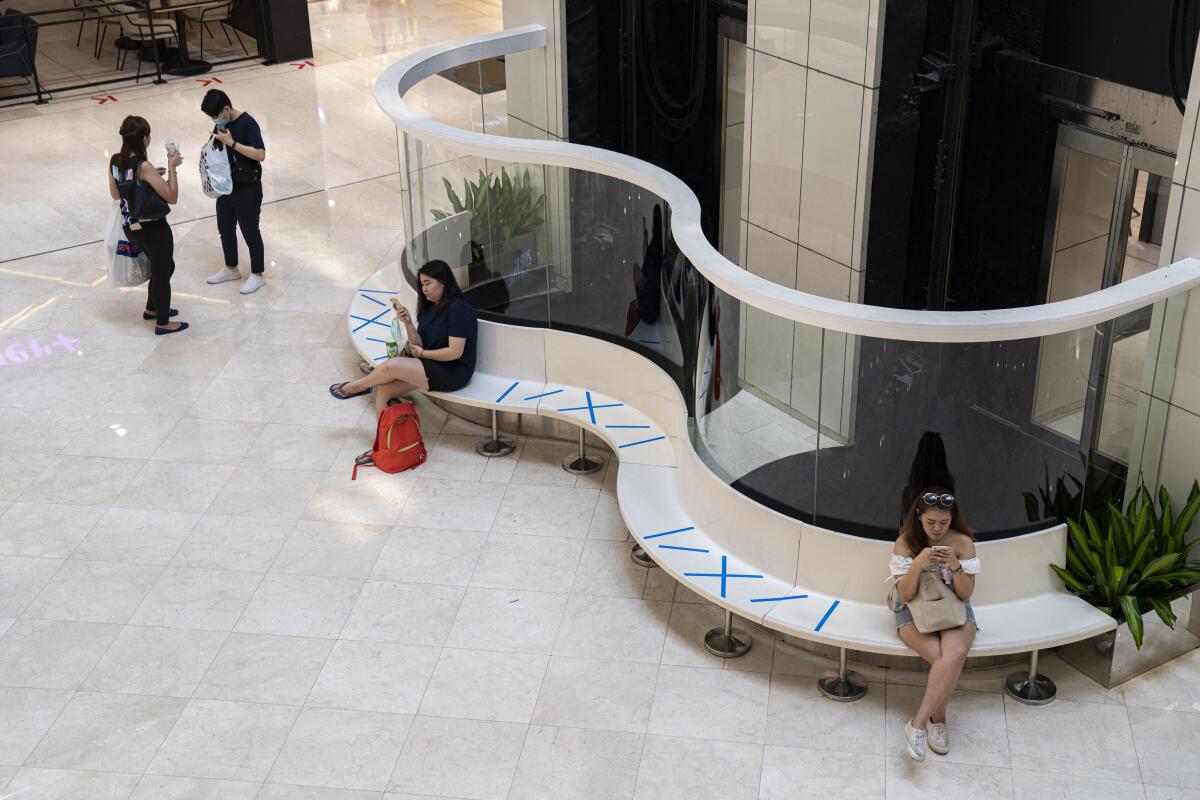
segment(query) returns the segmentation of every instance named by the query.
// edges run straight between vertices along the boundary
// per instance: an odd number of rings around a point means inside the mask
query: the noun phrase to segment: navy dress
[[[452,299],[441,308],[433,308],[418,320],[417,329],[424,350],[436,350],[448,347],[450,337],[458,337],[467,340],[461,357],[453,361],[436,361],[424,358],[420,359],[429,383],[430,391],[455,391],[467,385],[475,371],[477,331],[477,318],[473,307],[461,296]]]

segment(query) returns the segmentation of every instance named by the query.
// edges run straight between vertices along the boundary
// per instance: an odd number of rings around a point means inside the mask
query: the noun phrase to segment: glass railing
[[[1166,299],[1076,330],[1029,338],[947,343],[890,339],[844,333],[783,317],[727,293],[694,268],[675,241],[670,203],[635,183],[582,169],[498,160],[460,152],[410,130],[400,132],[406,241],[402,271],[411,283],[417,266],[433,258],[446,260],[482,318],[573,331],[612,341],[644,355],[671,375],[686,400],[692,446],[713,472],[746,496],[788,515],[848,534],[892,538],[913,492],[932,484],[952,484],[980,538],[997,538],[1045,528],[1064,513],[1122,498],[1145,453],[1162,445],[1162,414],[1155,414],[1155,364]],[[456,128],[530,139],[556,140],[539,53],[465,65],[421,81],[404,97],[409,104]]]

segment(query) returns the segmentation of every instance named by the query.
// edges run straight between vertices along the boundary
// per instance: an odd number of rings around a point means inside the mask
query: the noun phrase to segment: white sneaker
[[[265,280],[258,274],[251,274],[239,290],[239,294],[246,295],[254,293],[265,285]]]
[[[947,754],[949,749],[948,728],[946,723],[941,723],[931,722],[928,731],[928,748],[939,755],[943,755]]]
[[[225,268],[207,278],[207,283],[213,285],[240,279],[241,275],[240,270],[236,268]]]
[[[914,729],[911,724],[911,720],[905,723],[905,732],[909,754],[914,761],[920,762],[924,761],[926,753],[926,731],[923,729]]]

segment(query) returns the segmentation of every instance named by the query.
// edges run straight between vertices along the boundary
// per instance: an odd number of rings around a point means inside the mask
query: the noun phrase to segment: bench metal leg
[[[636,564],[643,567],[654,568],[658,566],[649,555],[645,549],[639,544],[635,543],[631,551],[631,560]]]
[[[819,678],[818,687],[822,695],[829,699],[840,702],[851,702],[861,699],[867,692],[867,685],[860,681],[858,674],[848,670],[847,665],[848,656],[846,648],[839,648],[839,668],[837,676]]]
[[[478,443],[476,449],[479,454],[486,457],[502,457],[511,454],[515,448],[514,441],[501,439],[498,432],[498,413],[495,409],[491,411],[491,439]]]
[[[563,468],[568,472],[575,475],[583,475],[595,473],[603,467],[603,462],[590,459],[586,456],[585,434],[582,426],[579,430],[579,447],[577,455],[568,456],[563,463]]]
[[[704,646],[709,653],[724,658],[733,658],[743,656],[751,649],[752,639],[747,632],[733,629],[733,615],[729,610],[725,610],[725,626],[709,630],[704,637]]]
[[[1030,668],[1026,671],[1019,671],[1008,676],[1005,681],[1005,690],[1007,694],[1023,704],[1038,706],[1048,704],[1056,698],[1056,687],[1051,679],[1037,673],[1039,651],[1035,650],[1031,653]]]

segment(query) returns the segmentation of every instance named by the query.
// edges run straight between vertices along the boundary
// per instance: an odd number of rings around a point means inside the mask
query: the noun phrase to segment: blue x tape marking
[[[818,623],[814,630],[819,632],[825,624],[839,604],[841,600],[835,600]]]
[[[526,401],[545,397],[557,394],[562,392],[565,390],[560,388],[555,390],[545,392],[526,397],[524,398]]]
[[[756,598],[750,600],[751,603],[782,601],[807,598],[808,594],[799,594],[797,595],[784,596],[778,597]]]
[[[497,399],[495,402],[498,403],[502,402],[517,386],[519,383],[519,381],[514,381]]]
[[[390,309],[386,308],[374,317],[369,319],[355,315],[349,315],[354,319],[361,321],[363,323],[351,331],[356,332],[373,323],[390,329],[390,324],[379,322],[379,318],[390,312]]]
[[[619,445],[617,449],[621,449],[638,445],[655,442],[666,438],[664,434],[660,436],[654,437],[637,441]]]
[[[721,570],[719,573],[684,573],[684,576],[691,577],[718,577],[721,579],[720,588],[720,596],[726,599],[727,582],[729,578],[741,578],[760,579],[764,576],[760,574],[749,574],[729,573],[727,567],[728,556],[722,555]]]
[[[587,410],[592,424],[596,424],[595,410],[612,407],[618,407],[624,405],[621,403],[599,404],[599,405],[593,403],[590,391],[585,391],[587,406],[581,406],[557,409],[561,412],[583,410]]]
[[[681,528],[657,533],[642,537],[647,540],[695,530],[694,525]]]
[[[667,545],[657,545],[658,548],[672,550],[705,553],[710,553],[708,549],[688,547]]]
[[[381,306],[387,307],[387,304],[375,298],[365,294],[360,296],[364,297],[363,298],[368,300]]]

